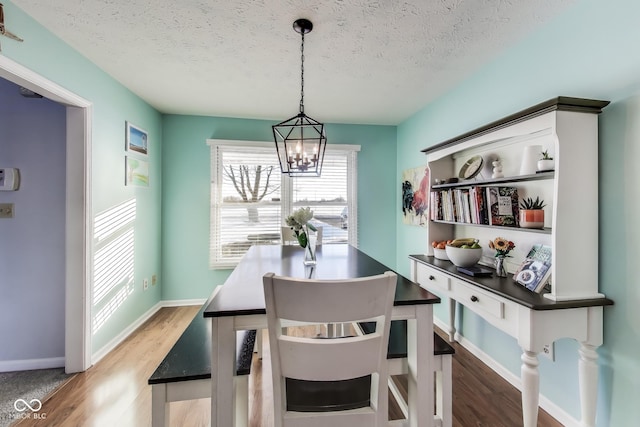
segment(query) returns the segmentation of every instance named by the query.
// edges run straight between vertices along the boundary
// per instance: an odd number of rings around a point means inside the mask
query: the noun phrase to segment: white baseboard
[[[65,357],[55,357],[53,358],[32,359],[20,360],[0,361],[0,372],[7,372],[20,371],[44,369],[59,368],[65,368]]]
[[[486,365],[520,391],[522,391],[522,383],[520,377],[514,374],[496,361],[456,331],[456,341],[484,363]],[[580,427],[580,422],[571,416],[565,411],[543,395],[539,394],[539,407],[544,410],[566,427]],[[447,324],[434,317],[434,324],[445,332],[447,329]]]
[[[169,300],[161,301],[162,307],[169,307],[190,306],[202,306],[208,299],[185,299],[183,300]]]
[[[146,312],[100,349],[92,354],[92,365],[96,364],[110,352],[114,349],[139,327],[156,313],[162,306],[162,302],[158,302]]]

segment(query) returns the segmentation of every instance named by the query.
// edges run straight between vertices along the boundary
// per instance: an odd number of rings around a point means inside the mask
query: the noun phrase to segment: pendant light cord
[[[301,31],[302,40],[301,47],[301,96],[300,105],[299,109],[301,114],[304,114],[304,40],[305,30]]]

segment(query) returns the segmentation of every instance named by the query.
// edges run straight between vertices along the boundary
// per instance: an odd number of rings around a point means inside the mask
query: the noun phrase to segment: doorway
[[[0,77],[39,94],[66,107],[66,155],[65,274],[65,371],[69,373],[85,371],[91,364],[91,324],[90,320],[91,272],[91,208],[91,135],[92,103],[67,90],[27,68],[3,56],[0,56]]]

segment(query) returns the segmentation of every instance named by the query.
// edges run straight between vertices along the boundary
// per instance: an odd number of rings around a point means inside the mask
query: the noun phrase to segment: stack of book
[[[435,220],[464,223],[518,227],[518,195],[516,187],[495,186],[488,187],[474,186],[467,188],[441,189],[431,191],[430,198],[430,219]]]

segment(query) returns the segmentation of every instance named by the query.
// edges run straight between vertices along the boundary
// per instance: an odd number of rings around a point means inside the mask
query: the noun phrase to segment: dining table
[[[283,276],[321,280],[349,279],[376,275],[393,270],[352,245],[346,244],[326,244],[318,246],[316,264],[309,266],[304,264],[304,253],[302,247],[291,245],[254,245],[248,250],[222,286],[214,292],[203,312],[204,317],[211,320],[212,347],[211,356],[211,427],[236,427],[236,404],[233,383],[235,368],[236,331],[267,329],[267,322],[263,286],[263,276],[269,272]],[[434,420],[433,413],[434,403],[433,304],[440,302],[440,298],[398,273],[392,320],[407,320],[408,410],[407,424],[411,427],[432,427]]]

